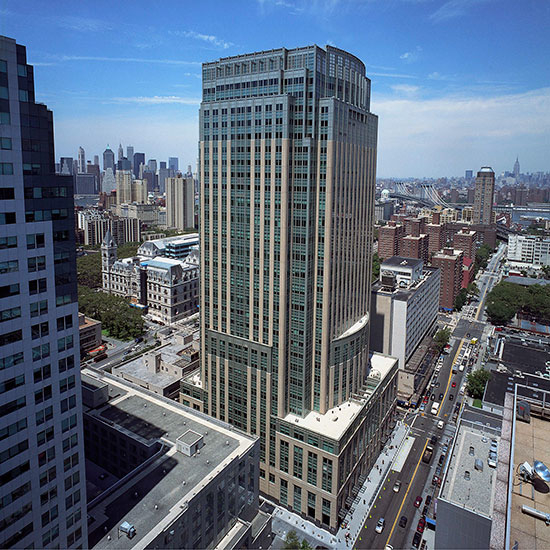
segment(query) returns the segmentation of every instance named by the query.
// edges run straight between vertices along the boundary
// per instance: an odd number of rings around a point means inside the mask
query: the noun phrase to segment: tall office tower
[[[115,176],[111,168],[107,168],[102,174],[101,187],[101,191],[107,193],[111,193],[116,187],[116,181]]]
[[[517,156],[513,169],[513,174],[516,179],[519,178],[520,172],[520,168],[519,159]]]
[[[192,172],[192,167],[193,166],[189,165],[188,164],[187,171],[186,175],[192,177],[193,173]]]
[[[188,229],[194,227],[194,182],[192,178],[184,177],[180,175],[173,177],[166,178],[166,224],[168,228],[174,228],[182,230]]]
[[[115,156],[113,151],[108,147],[107,148],[103,154],[103,170],[105,171],[109,168],[115,173],[116,169],[115,164]]]
[[[157,172],[157,160],[155,159],[150,159],[147,165],[148,171],[152,172],[154,174],[158,173]]]
[[[0,333],[0,370],[1,374],[0,409],[0,548],[54,548],[87,547],[86,494],[80,372],[77,293],[74,226],[73,178],[54,175],[53,116],[44,104],[35,103],[33,67],[26,64],[26,49],[12,39],[0,36],[0,85],[6,93],[0,104],[2,115],[2,148],[0,180],[0,262],[2,266],[0,289],[1,326]],[[39,144],[40,151],[29,148],[28,143]]]
[[[78,152],[78,156],[77,160],[78,166],[78,173],[83,174],[81,173],[86,173],[86,161],[85,152],[83,148],[79,146]]]
[[[200,140],[201,360],[206,412],[260,437],[261,455],[260,490],[335,529],[339,511],[369,465],[376,432],[386,422],[380,418],[371,426],[366,414],[359,413],[353,423],[343,414],[355,405],[349,399],[362,391],[369,373],[368,337],[377,132],[377,117],[370,112],[370,80],[365,76],[365,65],[355,56],[333,47],[312,46],[290,50],[282,49],[230,57],[203,65],[203,98],[200,110]],[[369,423],[369,440],[351,442]],[[326,431],[338,417],[338,429],[330,436]]]
[[[166,178],[175,176],[175,173],[168,168],[167,169],[167,164],[165,161],[161,161],[158,173],[158,183],[159,191],[161,194],[165,192],[166,186]]]
[[[484,224],[489,225],[492,223],[493,203],[495,176],[494,171],[489,167],[482,167],[477,174],[475,184],[474,207],[473,220],[475,224]]]
[[[174,176],[179,169],[179,161],[178,157],[169,157],[168,162],[168,167],[169,169],[174,171]]]
[[[140,171],[140,166],[141,164],[145,164],[145,155],[146,154],[137,152],[138,153],[134,153],[133,160],[133,172],[135,177],[141,179],[142,175]]]
[[[117,204],[127,204],[132,202],[132,180],[133,182],[132,173],[128,170],[118,170],[115,175],[116,183]]]
[[[93,164],[98,166],[100,165],[99,162],[99,155],[94,155],[93,162]]]
[[[120,142],[119,144],[117,158],[118,162],[119,161],[124,157],[124,153],[123,148]]]
[[[134,147],[130,145],[128,145],[127,148],[127,152],[126,157],[131,164],[131,168],[133,171],[133,161],[134,151]]]
[[[74,171],[73,170],[74,163],[72,157],[61,157],[60,160],[60,172],[58,172],[62,175],[73,175]]]
[[[473,179],[473,170],[466,170],[465,173],[465,178],[466,180],[470,180]]]

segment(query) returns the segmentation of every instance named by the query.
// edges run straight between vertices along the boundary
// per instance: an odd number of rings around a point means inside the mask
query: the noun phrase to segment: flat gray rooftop
[[[381,265],[382,270],[384,266],[395,267],[407,267],[411,268],[423,264],[423,260],[419,259],[402,257],[400,256],[393,256],[383,261]]]
[[[119,373],[128,375],[146,383],[151,384],[160,388],[166,388],[178,382],[179,378],[162,371],[158,372],[154,372],[148,369],[143,360],[143,355],[114,369],[114,374]]]
[[[209,419],[177,403],[145,393],[122,381],[103,378],[110,386],[125,388],[127,393],[117,400],[93,412],[112,425],[121,427],[126,433],[130,431],[138,435],[140,439],[160,440],[165,446],[150,463],[135,470],[128,482],[97,504],[97,517],[105,513],[108,518],[105,532],[103,526],[94,533],[91,529],[89,544],[102,549],[119,548],[130,548],[139,544],[140,540],[154,530],[167,515],[180,513],[186,501],[210,479],[229,460],[248,451],[254,445],[254,439],[240,432],[235,432],[229,425]],[[203,436],[204,445],[196,455],[189,457],[176,451],[175,440],[189,430],[193,431]],[[131,541],[125,536],[118,537],[117,527],[124,521],[129,521],[136,529],[136,535]],[[94,506],[87,511],[94,518]]]
[[[470,425],[466,426],[461,423],[456,439],[455,444],[452,449],[452,454],[439,497],[453,504],[490,518],[492,514],[494,499],[494,487],[496,480],[496,468],[490,468],[487,463],[492,438],[501,439],[488,431]],[[483,464],[483,469],[478,471],[475,467],[475,459],[480,459]]]

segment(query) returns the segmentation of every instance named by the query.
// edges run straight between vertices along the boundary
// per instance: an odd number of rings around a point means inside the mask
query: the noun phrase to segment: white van
[[[443,420],[440,420],[437,424],[437,428],[439,429],[443,429],[444,428],[444,424]]]

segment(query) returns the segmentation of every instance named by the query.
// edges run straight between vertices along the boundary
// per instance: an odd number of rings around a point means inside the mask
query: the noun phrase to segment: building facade
[[[407,362],[428,332],[434,325],[439,310],[440,280],[440,269],[425,267],[422,260],[414,260],[402,257],[394,257],[381,264],[381,278],[372,287],[371,324],[371,349],[398,358],[400,370],[404,368]]]
[[[432,266],[440,269],[441,273],[440,295],[439,306],[446,310],[450,310],[454,309],[455,300],[462,287],[463,273],[463,262],[464,252],[451,248],[445,248],[432,257]]]
[[[513,234],[509,236],[507,256],[507,261],[521,264],[525,264],[531,267],[540,267],[550,265],[550,237],[543,237],[532,235],[521,235]]]
[[[25,47],[6,37],[0,37],[0,88],[3,92],[0,102],[1,131],[0,170],[0,308],[1,312],[0,345],[0,548],[66,548],[87,547],[86,495],[84,449],[80,386],[78,315],[74,223],[73,177],[55,176],[53,124],[52,112],[44,105],[35,102],[33,67],[27,64]]]
[[[378,237],[378,254],[381,259],[384,259],[399,255],[401,250],[401,243],[402,239],[405,235],[404,226],[391,220],[387,225],[379,228]]]
[[[474,205],[473,214],[473,222],[476,224],[482,224],[489,225],[493,223],[493,203],[495,179],[494,171],[489,167],[482,167],[477,174],[475,185]]]
[[[314,428],[365,386],[369,373],[368,343],[372,237],[377,136],[377,117],[370,112],[370,83],[361,60],[337,48],[313,46],[291,50],[279,49],[227,58],[203,65],[203,99],[200,111],[199,169],[200,173],[201,303],[201,362],[205,412],[260,437],[260,489],[291,508],[335,529],[338,524],[338,514],[368,466],[368,438],[354,440],[354,459],[343,469],[341,478],[334,477],[340,450],[333,446],[325,457],[318,433],[315,443],[302,445],[303,472],[292,474],[292,447],[284,430],[311,417]],[[345,432],[355,422],[360,434],[368,420],[342,417],[340,428]],[[391,405],[384,410],[391,417]]]
[[[176,177],[170,177],[166,178],[166,227],[182,230],[193,228],[195,224],[194,215],[194,206],[195,202],[194,183],[193,178],[184,177],[180,175]]]

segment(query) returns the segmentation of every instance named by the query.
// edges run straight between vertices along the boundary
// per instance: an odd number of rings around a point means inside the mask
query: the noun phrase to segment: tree
[[[379,277],[380,273],[380,263],[381,265],[380,259],[378,255],[378,253],[374,253],[372,261],[372,281],[376,281]]]
[[[468,293],[466,289],[461,289],[459,293],[455,298],[454,307],[456,311],[461,311],[461,310],[466,303],[468,298]]]
[[[140,311],[130,306],[129,302],[124,298],[95,291],[85,286],[79,286],[79,311],[87,316],[101,321],[103,329],[107,330],[111,337],[122,340],[128,340],[142,335],[144,330],[144,322],[142,317]]]
[[[309,543],[306,539],[303,539],[301,545],[301,550],[313,550],[312,546]]]
[[[98,288],[102,286],[101,265],[101,254],[97,253],[90,253],[86,255],[78,257],[76,262],[77,264],[77,276],[78,284],[91,288]]]
[[[285,539],[283,547],[284,550],[301,550],[301,545],[299,539],[295,531],[291,529],[288,533]]]
[[[438,330],[433,339],[433,343],[440,353],[449,342],[451,333],[451,329],[447,327]]]
[[[468,296],[479,296],[479,289],[475,282],[473,282],[468,285],[467,290]]]
[[[482,399],[485,389],[487,383],[491,377],[491,372],[484,369],[480,369],[467,375],[467,390],[470,396],[476,399]]]
[[[550,265],[545,265],[541,268],[545,279],[550,279]]]

